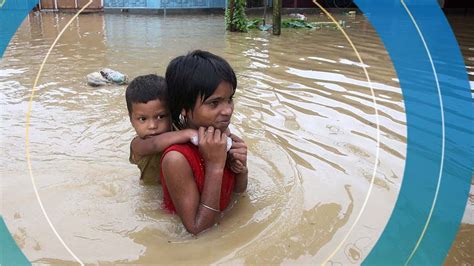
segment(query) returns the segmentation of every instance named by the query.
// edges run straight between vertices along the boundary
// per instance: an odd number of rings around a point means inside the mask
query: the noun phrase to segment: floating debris
[[[95,72],[91,73],[86,76],[87,80],[87,84],[94,87],[106,85],[106,84],[110,83],[109,81],[102,76],[100,72]]]
[[[104,78],[111,82],[116,83],[120,85],[126,84],[128,83],[128,79],[127,76],[117,71],[111,69],[105,68],[101,70],[100,73]]]
[[[111,69],[105,68],[98,72],[94,72],[89,74],[86,76],[87,80],[87,84],[94,87],[101,86],[113,83],[121,85],[127,84],[128,82],[128,77],[125,75],[117,71]]]

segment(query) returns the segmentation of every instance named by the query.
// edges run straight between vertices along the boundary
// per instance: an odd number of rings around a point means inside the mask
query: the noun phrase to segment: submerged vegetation
[[[262,31],[267,31],[273,28],[271,24],[266,24],[264,18],[247,19],[245,12],[246,4],[246,0],[228,0],[228,7],[225,12],[225,21],[227,30],[233,32],[246,32],[250,29],[258,29]],[[291,17],[281,20],[281,25],[278,21],[282,28],[311,29],[330,28],[337,29],[340,27],[346,28],[346,23],[343,19],[338,22],[308,22],[306,17],[302,14],[294,13],[288,15]],[[349,11],[347,14],[351,16],[355,16],[355,11]]]
[[[283,19],[281,24],[282,28],[296,28],[303,29],[301,28],[312,29],[319,29],[324,27],[327,28],[331,28],[338,29],[336,23],[332,22],[309,22],[304,19],[294,18],[287,18]],[[263,31],[269,30],[272,26],[268,24],[264,25],[263,22],[264,22],[263,18],[252,19],[248,20],[246,24],[248,29],[259,29]],[[342,19],[338,22],[341,27],[345,27],[346,23]]]
[[[247,22],[247,28],[250,29],[255,29],[259,28],[260,25],[264,25],[263,24],[264,19],[262,18],[258,18],[254,19],[249,19]]]
[[[311,24],[313,23],[308,23],[308,22],[302,19],[292,18],[288,18],[290,19],[283,19],[282,22],[282,27],[285,28],[307,28],[312,29],[317,27],[318,26]]]

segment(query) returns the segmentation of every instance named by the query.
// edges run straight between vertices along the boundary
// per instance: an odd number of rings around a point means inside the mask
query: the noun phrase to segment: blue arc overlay
[[[0,0],[0,60],[7,46],[17,29],[28,14],[38,2],[38,0]],[[18,247],[9,232],[3,219],[0,214],[0,265],[16,265],[20,266],[27,265],[31,265],[25,256]]]
[[[392,60],[400,82],[406,110],[407,132],[407,154],[403,181],[397,202],[387,225],[376,245],[364,261],[365,265],[398,265],[403,264],[438,265],[442,264],[456,235],[467,201],[473,169],[474,155],[474,108],[464,63],[458,45],[446,19],[435,0],[354,0],[369,20],[381,38]],[[0,8],[0,57],[2,56],[10,40],[25,17],[38,2],[37,0],[6,0]],[[16,244],[0,216],[0,265],[29,265],[28,261]]]
[[[405,104],[407,127],[407,150],[405,170],[402,184],[398,199],[388,223],[377,243],[363,263],[367,265],[441,265],[444,260],[455,237],[466,206],[473,167],[473,105],[465,65],[455,38],[444,15],[435,0],[409,0],[405,1],[383,0],[356,0],[357,5],[365,14],[381,38],[392,60],[400,82]]]

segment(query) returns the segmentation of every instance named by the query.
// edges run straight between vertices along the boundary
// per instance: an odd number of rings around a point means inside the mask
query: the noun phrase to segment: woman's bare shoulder
[[[162,165],[165,166],[169,165],[173,165],[173,168],[180,165],[185,165],[183,164],[189,165],[185,157],[182,153],[172,150],[174,151],[170,151],[165,154],[162,159]]]
[[[168,151],[162,159],[162,169],[166,180],[171,179],[169,178],[176,179],[192,179],[193,175],[192,171],[191,166],[184,155],[177,151]]]
[[[190,165],[186,159],[184,155],[177,151],[170,151],[163,156],[162,163],[162,167],[164,182],[165,182],[172,199],[174,199],[185,196],[181,193],[184,191],[188,191],[185,188],[190,185],[195,186],[192,169]]]

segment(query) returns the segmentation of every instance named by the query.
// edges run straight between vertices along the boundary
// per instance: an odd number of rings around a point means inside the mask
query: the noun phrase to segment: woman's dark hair
[[[170,62],[166,71],[166,80],[168,87],[168,107],[170,111],[172,121],[177,128],[181,129],[185,127],[179,116],[182,110],[192,110],[194,107],[199,96],[203,102],[214,93],[220,83],[224,81],[232,85],[234,92],[237,86],[237,80],[234,72],[231,66],[222,58],[207,51],[195,50],[186,55],[177,57]]]
[[[125,95],[129,116],[132,112],[132,103],[146,103],[150,101],[158,99],[163,102],[167,102],[167,93],[166,82],[163,77],[152,74],[147,75],[139,76],[132,80],[128,86]]]

